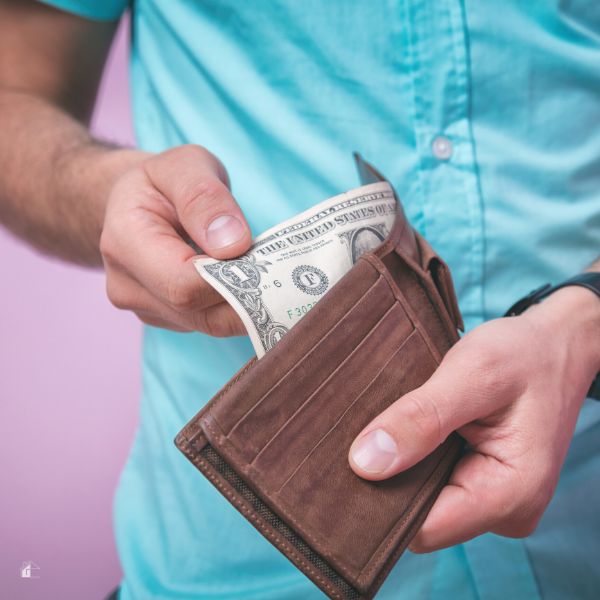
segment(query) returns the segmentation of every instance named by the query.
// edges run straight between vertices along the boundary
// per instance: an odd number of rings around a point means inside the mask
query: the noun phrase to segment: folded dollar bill
[[[331,198],[268,230],[256,238],[246,254],[231,260],[217,260],[203,255],[194,260],[194,264],[200,275],[224,297],[236,311],[245,325],[259,359],[279,341],[353,265],[361,254],[378,246],[387,236],[392,227],[397,210],[397,203],[391,186],[385,181],[363,186]]]

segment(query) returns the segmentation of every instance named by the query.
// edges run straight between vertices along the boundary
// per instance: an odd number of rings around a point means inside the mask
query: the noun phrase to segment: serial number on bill
[[[300,317],[304,315],[312,308],[316,305],[316,301],[311,303],[304,304],[300,306],[289,308],[286,311],[289,319],[291,320]]]

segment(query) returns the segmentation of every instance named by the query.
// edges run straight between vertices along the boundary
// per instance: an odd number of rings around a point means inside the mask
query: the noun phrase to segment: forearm
[[[88,265],[101,265],[101,259],[98,247],[103,222],[106,199],[116,179],[131,166],[144,158],[146,154],[136,150],[114,148],[93,139],[84,126],[62,110],[39,98],[19,91],[0,89],[0,207],[0,222],[41,250],[76,263]]]

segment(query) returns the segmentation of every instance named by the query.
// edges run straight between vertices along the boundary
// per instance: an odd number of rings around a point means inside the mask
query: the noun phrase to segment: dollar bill
[[[377,182],[335,196],[268,230],[256,238],[246,254],[232,260],[217,260],[203,255],[195,260],[195,266],[200,275],[228,301],[243,321],[259,359],[281,339],[355,263],[361,254],[378,246],[388,236],[398,208],[391,186],[385,182]]]

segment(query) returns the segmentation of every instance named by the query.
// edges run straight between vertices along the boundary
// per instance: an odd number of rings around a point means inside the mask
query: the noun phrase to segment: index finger
[[[154,190],[142,171],[131,175],[125,180],[120,182],[119,187],[113,192],[129,200],[124,207],[116,202],[118,208],[108,211],[101,244],[104,260],[114,269],[125,272],[139,283],[157,299],[181,312],[199,310],[223,302],[222,296],[199,275],[193,264],[193,259],[198,256],[195,249],[186,243],[177,231],[178,222],[171,205]]]
[[[218,159],[201,146],[188,145],[174,148],[148,160],[144,166],[147,175],[152,183],[161,194],[173,204],[179,220],[190,237],[210,256],[223,259],[238,256],[247,250],[251,243],[251,232],[242,211],[230,192],[228,177],[225,169]]]

